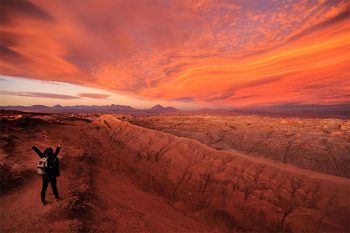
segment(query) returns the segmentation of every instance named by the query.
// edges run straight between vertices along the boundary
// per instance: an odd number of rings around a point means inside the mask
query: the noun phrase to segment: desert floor
[[[349,232],[350,228],[350,124],[350,120],[286,118],[254,116],[166,115],[151,116],[111,115],[28,114],[4,111],[1,115],[0,162],[1,173],[0,214],[0,232],[7,232],[243,232],[247,231],[274,232]],[[38,157],[31,149],[34,144],[42,150],[50,146],[55,147],[61,139],[63,143],[60,155],[61,175],[58,179],[58,186],[62,201],[55,202],[49,186],[47,194],[48,205],[42,206],[40,202],[41,176],[36,175],[35,168]]]

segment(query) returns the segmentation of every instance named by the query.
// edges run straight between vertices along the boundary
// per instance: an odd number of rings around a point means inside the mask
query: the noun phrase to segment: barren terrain
[[[281,232],[349,232],[350,193],[349,168],[349,121],[332,119],[317,120],[313,119],[285,119],[250,116],[222,117],[214,116],[170,116],[136,117],[128,115],[49,115],[12,113],[1,115],[1,164],[0,227],[1,232],[41,232],[44,224],[46,232],[240,232],[244,231]],[[61,175],[58,179],[58,187],[63,200],[59,202],[52,202],[53,198],[49,187],[47,198],[49,205],[42,207],[40,201],[41,180],[35,173],[35,165],[38,158],[31,150],[31,145],[36,145],[41,149],[51,146],[56,146],[60,139],[64,140],[61,154]]]
[[[140,126],[173,134],[178,136],[192,138],[197,140],[202,143],[219,150],[235,150],[243,152],[250,156],[261,157],[282,163],[290,164],[297,167],[313,170],[319,172],[339,176],[350,177],[350,120],[336,119],[300,118],[285,118],[248,115],[229,116],[211,115],[161,115],[159,116],[145,116],[129,117],[129,122]]]

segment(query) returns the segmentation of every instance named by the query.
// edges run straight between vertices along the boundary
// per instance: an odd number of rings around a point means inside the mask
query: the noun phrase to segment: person
[[[50,147],[46,149],[42,152],[35,146],[31,147],[37,154],[40,158],[48,157],[47,158],[47,167],[46,172],[42,177],[42,178],[41,201],[43,205],[47,204],[45,197],[46,195],[46,191],[50,182],[51,186],[51,187],[56,200],[57,201],[59,200],[59,196],[57,186],[57,177],[60,176],[59,165],[59,160],[57,156],[60,151],[61,147],[61,142],[60,142],[55,151],[55,153],[51,147]]]

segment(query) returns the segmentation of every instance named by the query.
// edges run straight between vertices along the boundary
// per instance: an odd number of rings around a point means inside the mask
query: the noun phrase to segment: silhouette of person
[[[35,146],[31,147],[38,155],[41,158],[47,157],[47,164],[46,173],[42,175],[42,182],[41,197],[41,201],[43,205],[47,204],[45,197],[46,195],[46,191],[50,182],[51,186],[51,187],[56,200],[57,201],[59,200],[59,196],[57,186],[57,181],[55,177],[60,176],[59,165],[59,160],[57,156],[61,148],[61,143],[60,143],[54,152],[52,148],[50,147],[46,149],[42,152]]]

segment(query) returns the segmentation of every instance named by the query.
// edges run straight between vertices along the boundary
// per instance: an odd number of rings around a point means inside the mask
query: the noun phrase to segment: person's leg
[[[56,199],[59,199],[59,196],[57,187],[56,176],[52,176],[51,178],[50,176],[50,181],[53,193]]]
[[[46,197],[46,191],[49,183],[49,179],[45,176],[42,176],[42,183],[41,198],[41,202],[44,204],[46,204],[45,195]]]

